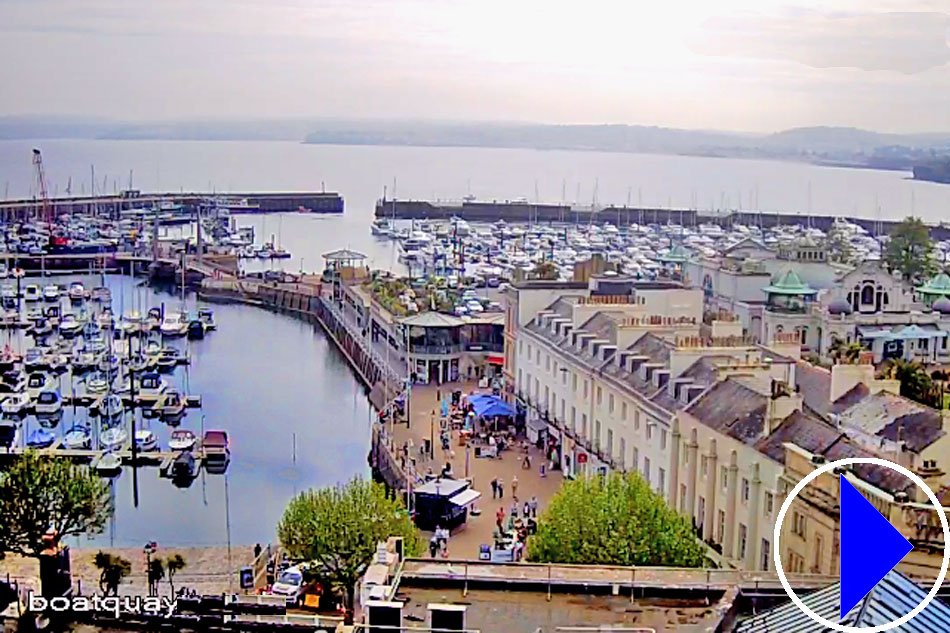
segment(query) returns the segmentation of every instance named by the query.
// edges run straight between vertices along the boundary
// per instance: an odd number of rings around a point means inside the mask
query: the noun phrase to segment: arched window
[[[874,305],[874,287],[871,285],[865,285],[861,292],[861,305]]]

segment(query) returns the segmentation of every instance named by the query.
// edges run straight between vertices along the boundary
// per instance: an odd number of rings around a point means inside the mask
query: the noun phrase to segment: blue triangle
[[[844,618],[914,547],[850,482],[840,476],[841,495],[840,512],[841,535],[840,578],[840,619]]]

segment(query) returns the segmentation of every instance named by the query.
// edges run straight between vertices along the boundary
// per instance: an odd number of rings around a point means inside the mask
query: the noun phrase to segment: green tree
[[[187,562],[182,555],[176,553],[167,559],[167,577],[170,587],[172,597],[175,595],[174,578],[176,574],[187,566]]]
[[[113,511],[108,485],[87,467],[75,465],[71,462],[40,455],[33,451],[27,451],[21,455],[8,467],[0,472],[0,558],[7,551],[30,557],[37,557],[44,548],[42,538],[50,529],[54,530],[59,539],[69,536],[101,532]]]
[[[848,343],[838,337],[834,337],[829,348],[830,354],[835,361],[847,364],[852,364],[857,361],[860,356],[866,349],[862,344],[856,341]]]
[[[293,498],[285,510],[277,529],[278,536],[282,545],[292,557],[316,563],[314,572],[345,593],[348,611],[353,608],[355,585],[373,559],[378,543],[392,536],[403,536],[406,555],[417,555],[422,547],[418,531],[409,520],[405,506],[401,501],[388,498],[382,484],[356,478],[346,485],[304,491]]]
[[[539,521],[537,534],[531,537],[528,544],[528,560],[540,562],[579,564],[636,565],[698,567],[705,562],[705,546],[698,540],[688,519],[668,506],[663,498],[652,490],[647,482],[637,473],[614,473],[608,476],[584,477],[564,483]]]
[[[843,228],[834,225],[828,230],[825,242],[825,246],[828,253],[828,259],[833,262],[851,264],[854,256],[854,250],[851,244],[848,236]]]
[[[123,578],[127,577],[131,572],[131,563],[127,560],[119,556],[107,553],[100,550],[96,555],[94,559],[95,567],[100,570],[99,585],[100,589],[105,596],[112,595],[117,595],[119,585]]]
[[[899,270],[904,279],[914,282],[919,281],[930,276],[936,271],[937,267],[933,257],[933,243],[927,226],[918,218],[908,217],[891,231],[889,240],[884,255],[884,261],[890,270]]]
[[[942,408],[942,398],[941,389],[934,382],[923,366],[915,362],[910,362],[898,359],[890,360],[883,370],[884,377],[900,381],[900,395],[923,404],[937,408]]]

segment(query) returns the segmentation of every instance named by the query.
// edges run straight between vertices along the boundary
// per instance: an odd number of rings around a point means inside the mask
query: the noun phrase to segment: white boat
[[[202,308],[198,310],[198,318],[204,325],[204,326],[207,331],[212,331],[216,330],[216,324],[214,320],[214,314],[212,310],[207,308]]]
[[[174,337],[184,336],[187,332],[188,326],[187,318],[184,314],[177,312],[169,312],[166,315],[160,327],[160,331],[163,336]]]
[[[114,325],[114,316],[110,308],[107,307],[96,316],[96,322],[99,327],[105,329],[111,329]]]
[[[97,473],[102,476],[112,477],[117,475],[121,472],[122,466],[122,461],[117,455],[111,452],[104,453],[96,464]]]
[[[124,315],[120,318],[119,330],[126,336],[137,336],[142,330],[143,320],[141,314],[137,311],[134,310]]]
[[[62,409],[62,399],[58,390],[52,389],[48,389],[40,392],[36,399],[34,406],[34,411],[37,416],[54,416],[60,413]]]
[[[51,302],[58,301],[60,297],[61,292],[59,287],[53,284],[49,284],[43,288],[43,297],[45,301]]]
[[[40,300],[42,296],[41,292],[40,287],[34,284],[28,284],[24,289],[23,297],[25,301],[30,302],[35,302]]]
[[[157,438],[151,430],[144,429],[136,431],[135,441],[137,449],[141,451],[154,451],[158,449],[158,443]]]
[[[111,394],[102,400],[98,408],[98,412],[101,418],[107,422],[121,417],[124,411],[124,406],[120,398],[116,394]]]
[[[41,392],[52,389],[55,385],[55,381],[51,377],[44,373],[40,372],[36,372],[31,374],[27,377],[26,388],[26,392],[32,400],[38,397]]]
[[[185,429],[176,429],[171,434],[168,444],[171,451],[181,451],[190,450],[195,446],[197,439],[196,435],[192,431]]]
[[[184,413],[185,409],[185,399],[178,393],[173,391],[166,393],[164,401],[161,408],[161,417],[165,419],[170,419],[174,420],[181,417]]]
[[[372,235],[382,237],[391,237],[393,234],[393,227],[391,222],[386,219],[378,219],[373,221],[371,228]]]
[[[0,409],[5,416],[16,416],[25,414],[29,409],[31,401],[30,396],[26,393],[11,393],[0,405]]]
[[[74,303],[80,303],[86,298],[86,292],[82,282],[75,282],[70,285],[67,293],[70,301]]]
[[[80,424],[72,426],[64,435],[63,442],[64,447],[68,449],[88,449],[91,444],[91,434],[89,428]]]
[[[81,322],[72,314],[64,314],[59,325],[59,332],[66,338],[73,338],[80,332],[83,326]]]
[[[142,375],[139,384],[139,394],[143,397],[149,398],[159,396],[165,392],[167,388],[167,383],[156,373],[147,373]]]
[[[96,394],[106,393],[109,387],[109,382],[102,374],[95,374],[88,379],[86,383],[86,389],[89,393]]]
[[[116,426],[106,427],[100,433],[99,439],[101,445],[107,448],[113,448],[121,446],[126,442],[128,435],[126,431],[120,424]]]

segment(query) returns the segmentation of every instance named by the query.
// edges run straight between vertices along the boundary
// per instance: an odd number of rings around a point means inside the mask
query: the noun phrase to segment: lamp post
[[[151,555],[157,551],[157,542],[151,541],[144,545],[143,550],[146,556],[146,572],[148,587],[148,596],[154,596],[154,586],[152,569],[151,564]]]

